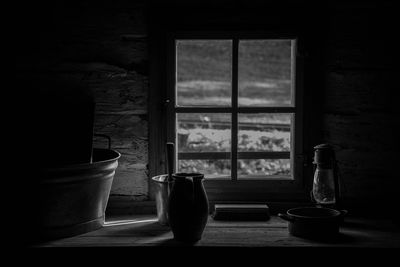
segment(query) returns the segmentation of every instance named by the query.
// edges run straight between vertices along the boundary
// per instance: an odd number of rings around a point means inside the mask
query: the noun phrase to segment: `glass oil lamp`
[[[323,207],[338,208],[339,204],[339,188],[338,173],[337,164],[334,151],[332,146],[328,144],[321,144],[314,147],[314,159],[313,163],[315,166],[313,181],[313,185],[311,195],[313,200],[317,206]]]

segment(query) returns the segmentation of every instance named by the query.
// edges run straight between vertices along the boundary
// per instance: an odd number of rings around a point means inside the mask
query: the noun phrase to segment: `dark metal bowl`
[[[295,236],[303,237],[308,238],[327,238],[336,236],[339,232],[340,225],[343,221],[344,216],[348,213],[344,210],[337,210],[328,208],[316,207],[299,207],[297,208],[289,209],[285,214],[279,213],[278,216],[284,220],[288,221],[288,227],[289,233]]]

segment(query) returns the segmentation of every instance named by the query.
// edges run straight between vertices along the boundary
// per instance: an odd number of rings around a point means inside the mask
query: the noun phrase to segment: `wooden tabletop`
[[[340,229],[340,235],[338,239],[330,242],[314,241],[292,236],[288,233],[287,222],[273,215],[269,221],[234,222],[215,221],[210,217],[201,240],[194,244],[187,244],[175,241],[169,227],[160,225],[154,215],[140,215],[136,216],[126,216],[107,218],[104,227],[98,230],[72,237],[42,243],[33,247],[126,247],[149,246],[191,246],[214,247],[348,247],[391,248],[400,248],[400,230],[396,225],[387,220],[376,220],[346,217],[344,224]]]

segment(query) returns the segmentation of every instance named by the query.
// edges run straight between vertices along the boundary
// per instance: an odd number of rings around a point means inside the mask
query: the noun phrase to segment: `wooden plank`
[[[287,231],[287,222],[273,215],[270,220],[265,222],[231,222],[215,221],[210,218],[203,234],[203,238],[192,246],[252,247],[359,247],[400,248],[400,230],[388,220],[358,220],[354,219],[348,220],[340,230],[341,234],[339,239],[334,242],[325,242],[308,240],[292,236]],[[165,246],[177,246],[188,245],[174,240],[172,232],[169,227],[161,226],[154,215],[150,216],[142,216],[114,218],[108,221],[102,229],[77,236],[48,242],[36,246],[41,247],[104,247]]]
[[[291,126],[291,124],[276,123],[262,123],[244,122],[240,122],[238,123],[240,130],[256,130],[275,129],[283,131],[288,130],[290,130]],[[201,121],[197,120],[189,119],[180,119],[179,122],[180,123],[193,127],[193,125],[202,126],[202,127],[206,126],[206,127],[211,124],[213,129],[227,129],[231,127],[232,123],[229,121],[218,121],[216,117],[212,122]],[[265,113],[267,112],[263,112],[261,113]]]
[[[203,234],[203,238],[193,246],[222,246],[245,247],[378,247],[382,248],[399,247],[400,238],[398,234],[395,236],[389,233],[385,235],[371,235],[371,233],[363,233],[353,230],[342,230],[343,238],[341,242],[318,242],[290,236],[284,228],[262,228],[242,229],[234,227],[232,228],[224,228],[224,230],[212,228],[207,228]],[[134,236],[133,234],[129,236],[90,236],[70,238],[52,242],[42,245],[42,247],[56,247],[77,246],[82,247],[86,246],[95,247],[124,246],[141,246],[180,245],[188,245],[173,240],[172,231],[162,233],[155,232],[151,235],[143,236]]]
[[[234,112],[241,113],[292,113],[297,112],[298,108],[294,107],[285,106],[275,107],[235,107],[237,108],[231,107],[227,107],[221,106],[223,107],[209,106],[178,106],[173,108],[176,113],[230,113]]]
[[[290,159],[290,152],[282,151],[252,151],[250,152],[237,152],[237,159]],[[204,159],[202,160],[217,159],[230,159],[231,152],[181,152],[177,154],[179,160]]]

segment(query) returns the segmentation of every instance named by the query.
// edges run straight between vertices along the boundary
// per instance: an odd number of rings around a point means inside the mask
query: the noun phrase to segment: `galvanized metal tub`
[[[104,223],[105,212],[116,168],[121,154],[114,150],[93,148],[93,163],[81,164],[77,164],[43,169],[41,173],[40,182],[38,186],[38,211],[35,220],[38,233],[41,239],[50,239],[73,236],[95,230],[101,228]]]

